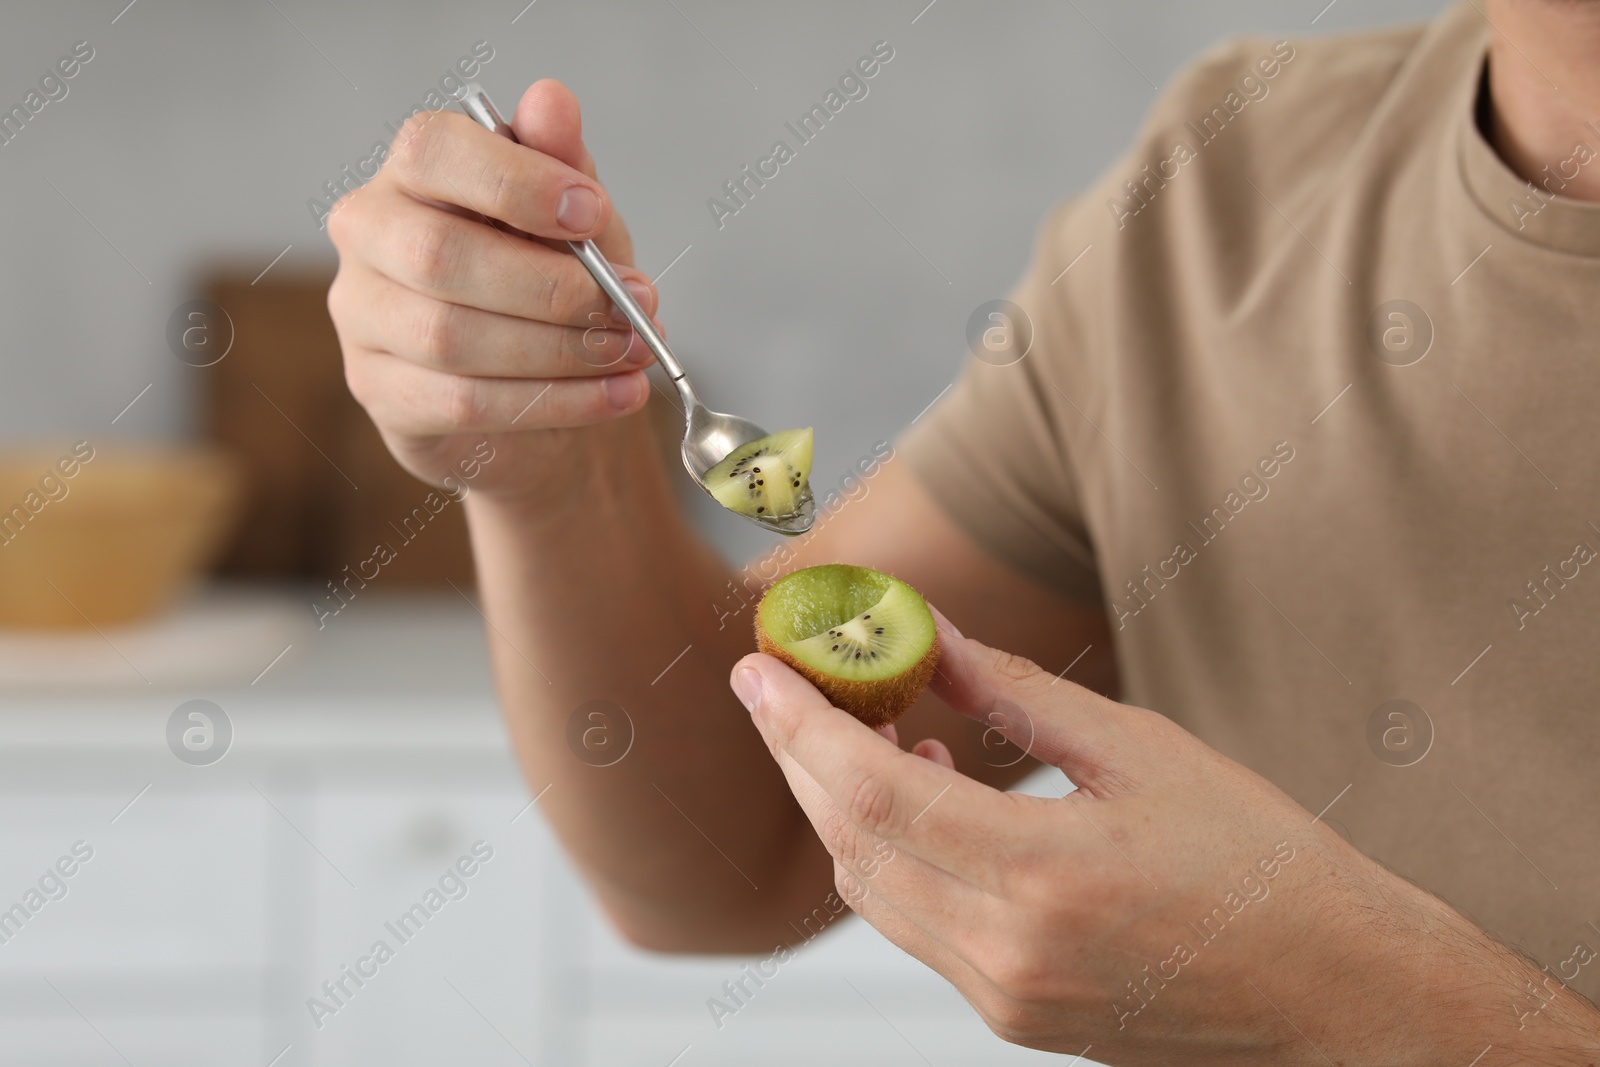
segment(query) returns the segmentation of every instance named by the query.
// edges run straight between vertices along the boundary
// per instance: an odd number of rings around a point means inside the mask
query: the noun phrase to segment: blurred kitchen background
[[[1043,213],[1112,163],[1172,73],[1206,47],[1242,32],[1297,35],[1433,17],[1439,0],[974,3],[964,0],[759,5],[722,0],[362,2],[149,0],[17,0],[0,13],[0,110],[10,110],[83,41],[93,54],[0,150],[0,510],[24,506],[0,544],[0,1063],[33,1065],[598,1064],[1030,1063],[1050,1057],[1001,1045],[942,981],[857,922],[819,938],[729,1018],[707,1008],[752,960],[660,958],[629,949],[604,925],[554,843],[512,761],[494,704],[459,507],[431,516],[390,568],[320,627],[311,606],[427,493],[395,467],[344,386],[323,298],[335,260],[311,206],[481,41],[493,54],[477,77],[507,113],[530,81],[557,76],[583,101],[587,142],[662,294],[662,320],[709,403],[773,426],[816,425],[819,493],[939,396],[963,357],[968,315],[1015,283]],[[895,50],[868,89],[720,229],[706,205],[881,39]],[[446,906],[359,987],[344,973],[476,843],[492,852]],[[763,547],[763,534],[688,497],[707,535],[735,558]],[[337,1011],[315,1019],[307,1001],[344,977]]]

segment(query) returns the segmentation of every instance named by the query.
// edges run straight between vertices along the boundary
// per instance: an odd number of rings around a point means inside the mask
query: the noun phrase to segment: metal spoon
[[[683,465],[696,483],[710,495],[704,479],[708,471],[740,446],[768,435],[766,430],[747,420],[708,409],[697,397],[684,371],[649,318],[625,288],[615,270],[592,240],[567,243],[607,294],[625,314],[632,327],[645,342],[680,393],[688,417],[681,452]],[[802,493],[797,511],[785,516],[744,516],[763,528],[791,536],[809,531],[815,520],[815,501],[808,482]],[[516,142],[513,130],[504,122],[481,87],[474,83],[468,85],[460,103],[463,110],[486,129]]]

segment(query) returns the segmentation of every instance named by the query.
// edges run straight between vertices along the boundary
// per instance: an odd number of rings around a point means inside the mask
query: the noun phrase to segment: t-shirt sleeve
[[[980,335],[952,388],[902,436],[896,450],[950,518],[983,548],[1023,574],[1073,598],[1101,604],[1102,598],[1093,547],[1083,518],[1079,488],[1060,421],[1074,407],[1070,384],[1059,370],[1080,357],[1080,347],[1061,288],[1053,285],[1081,249],[1071,249],[1064,222],[1074,206],[1069,203],[1053,214],[1042,229],[1031,267],[1009,300],[1022,314],[995,307],[999,319],[980,314],[975,331],[994,330],[986,347]]]

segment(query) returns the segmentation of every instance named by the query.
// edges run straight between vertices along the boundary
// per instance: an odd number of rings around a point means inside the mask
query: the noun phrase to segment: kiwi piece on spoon
[[[813,455],[813,429],[807,428],[777,432],[741,445],[704,474],[703,482],[713,497],[726,508],[738,514],[766,519],[789,517],[798,513],[806,496]]]
[[[873,727],[891,724],[913,705],[932,677],[938,657],[934,617],[922,597],[911,586],[888,575],[858,566],[832,564],[803,569],[789,574],[767,590],[756,612],[755,627],[759,651],[775,656],[806,677],[834,705]]]

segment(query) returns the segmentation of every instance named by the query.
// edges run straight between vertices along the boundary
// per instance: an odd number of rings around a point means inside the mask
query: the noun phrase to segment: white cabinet
[[[292,649],[259,680],[162,681],[99,691],[6,689],[0,713],[0,909],[16,903],[80,840],[94,851],[0,949],[0,1063],[267,1067],[405,1067],[440,1064],[641,1065],[998,1064],[1060,1061],[998,1042],[942,980],[857,921],[822,935],[719,1024],[706,1004],[752,960],[655,956],[629,948],[608,929],[545,826],[512,761],[486,675],[479,617],[456,596],[366,600],[320,633],[307,613],[284,633],[257,626],[264,647],[232,650],[252,675],[287,643]],[[167,748],[167,719],[181,702],[208,698],[226,711],[234,733],[227,756],[205,767],[183,763]]]

